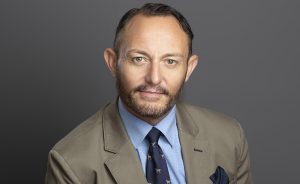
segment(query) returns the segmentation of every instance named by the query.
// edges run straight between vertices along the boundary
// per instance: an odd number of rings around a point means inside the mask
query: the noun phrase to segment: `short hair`
[[[135,16],[141,14],[145,16],[171,16],[175,17],[185,33],[186,33],[188,37],[189,51],[189,57],[192,53],[192,41],[194,36],[191,28],[188,22],[184,16],[179,12],[175,9],[165,4],[157,3],[146,3],[140,8],[133,8],[126,12],[120,20],[118,25],[116,29],[114,41],[113,46],[117,54],[119,54],[119,50],[122,38],[122,33],[124,30],[124,28],[129,21]]]

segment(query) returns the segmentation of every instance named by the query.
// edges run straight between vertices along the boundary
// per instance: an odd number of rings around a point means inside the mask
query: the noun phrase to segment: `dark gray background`
[[[1,183],[43,183],[46,166],[47,154],[53,145],[73,128],[108,102],[114,99],[116,94],[114,82],[103,61],[103,49],[111,46],[115,28],[119,19],[129,8],[138,7],[146,1],[123,1],[93,0],[89,1],[71,0],[2,1],[0,5],[0,13],[1,27],[0,31],[1,89],[1,120]],[[299,1],[285,0],[237,1],[230,0],[214,1],[209,0],[197,1],[178,1],[169,2],[184,14],[189,21],[195,34],[194,50],[201,58],[199,65],[186,86],[183,97],[191,103],[223,112],[238,119],[244,128],[248,138],[252,162],[253,177],[256,183],[294,183],[299,181],[299,113],[300,98],[299,75],[299,27]]]

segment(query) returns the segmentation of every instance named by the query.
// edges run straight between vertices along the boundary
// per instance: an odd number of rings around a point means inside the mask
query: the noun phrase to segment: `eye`
[[[147,60],[143,57],[133,57],[132,60],[133,62],[138,64],[139,63],[144,62]]]
[[[176,64],[176,60],[170,59],[169,59],[165,62],[169,65],[175,65]]]

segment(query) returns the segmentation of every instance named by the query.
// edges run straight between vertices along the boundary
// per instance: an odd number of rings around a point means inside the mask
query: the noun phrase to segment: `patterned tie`
[[[149,148],[147,157],[146,170],[146,176],[148,183],[155,184],[171,184],[171,183],[166,162],[165,157],[159,145],[158,146],[158,141],[161,134],[161,133],[157,128],[153,127],[146,137],[146,138],[149,142]]]

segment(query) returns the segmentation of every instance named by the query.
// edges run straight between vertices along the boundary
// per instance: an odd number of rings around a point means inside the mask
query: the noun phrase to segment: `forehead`
[[[122,41],[126,47],[133,47],[138,46],[146,49],[150,49],[151,47],[163,49],[184,50],[188,50],[188,36],[183,30],[176,18],[172,16],[146,16],[141,14],[133,17],[127,24],[124,28],[123,36]]]

